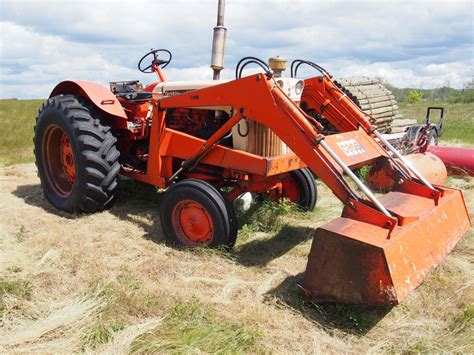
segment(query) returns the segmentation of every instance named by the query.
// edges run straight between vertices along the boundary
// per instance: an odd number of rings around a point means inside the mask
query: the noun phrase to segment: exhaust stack
[[[227,30],[224,24],[225,0],[218,0],[217,25],[214,29],[213,39],[212,46],[211,65],[210,66],[213,70],[213,80],[218,80],[220,77],[220,72],[224,67],[224,54],[226,38],[226,34]]]

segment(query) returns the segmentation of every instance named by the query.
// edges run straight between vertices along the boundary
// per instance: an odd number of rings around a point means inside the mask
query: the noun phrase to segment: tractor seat
[[[134,101],[139,101],[148,100],[152,98],[152,92],[149,92],[142,91],[138,92],[134,92],[118,93],[115,95],[121,97],[127,100]]]
[[[141,101],[148,100],[152,98],[152,93],[150,92],[143,91],[143,84],[138,80],[132,80],[130,81],[124,81],[110,82],[110,89],[116,96],[127,100],[134,101]]]

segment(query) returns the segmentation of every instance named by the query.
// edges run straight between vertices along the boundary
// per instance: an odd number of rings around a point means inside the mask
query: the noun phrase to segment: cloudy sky
[[[280,55],[289,59],[302,58],[315,61],[337,76],[351,76],[360,75],[377,76],[399,87],[431,88],[446,85],[459,88],[473,77],[474,1],[463,2],[393,1],[256,1],[227,0],[225,24],[228,29],[228,36],[223,77],[232,78],[235,64],[241,57],[251,55],[266,59],[271,56]],[[139,79],[146,83],[153,81],[153,74],[141,74],[136,68],[137,60],[151,48],[167,48],[173,52],[173,61],[167,68],[168,80],[197,79],[210,79],[212,74],[209,68],[212,28],[215,24],[217,1],[144,1],[139,0],[115,1],[84,1],[0,0],[0,60],[0,97],[45,98],[57,82],[66,79],[80,79],[106,83],[112,80],[124,80]]]

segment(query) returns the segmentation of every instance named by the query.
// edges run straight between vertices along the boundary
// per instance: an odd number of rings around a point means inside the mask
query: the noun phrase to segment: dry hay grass
[[[164,245],[158,223],[159,196],[139,186],[131,190],[125,185],[121,201],[109,211],[93,215],[73,216],[57,212],[44,200],[33,165],[0,167],[0,286],[0,352],[43,352],[47,353],[86,352],[125,353],[132,351],[213,351],[224,348],[228,351],[325,352],[333,353],[426,351],[474,352],[473,325],[474,289],[473,280],[474,234],[472,229],[447,258],[402,305],[392,308],[356,307],[336,305],[315,305],[300,296],[297,285],[304,270],[311,241],[311,229],[338,215],[341,207],[329,190],[320,186],[320,201],[317,211],[306,215],[291,213],[278,217],[282,223],[273,230],[242,233],[236,249],[230,254],[212,251],[178,251]],[[451,178],[450,185],[463,188],[470,212],[474,211],[474,178]]]
[[[34,320],[13,318],[4,320],[3,326],[4,330],[0,336],[0,351],[14,350],[16,352],[43,352],[53,353],[60,352],[64,353],[81,346],[81,339],[89,326],[99,312],[102,305],[101,299],[88,298],[68,299],[58,304],[53,303],[49,300],[38,300],[39,302],[29,302],[28,306],[32,309],[47,305],[49,309],[43,314],[37,314]],[[11,304],[7,301],[6,308],[10,308]]]
[[[153,330],[159,326],[162,322],[162,318],[157,318],[155,319],[149,319],[142,323],[132,325],[121,331],[115,335],[113,337],[110,341],[103,346],[95,350],[99,353],[104,354],[118,355],[127,354],[130,352],[133,341],[142,335],[147,333]]]

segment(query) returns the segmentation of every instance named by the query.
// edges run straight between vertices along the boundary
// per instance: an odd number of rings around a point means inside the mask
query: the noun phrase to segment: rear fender
[[[106,114],[106,117],[110,122],[114,128],[127,128],[127,116],[121,104],[112,92],[103,86],[98,84],[86,81],[64,81],[58,84],[53,90],[50,95],[50,97],[56,96],[62,94],[70,94],[84,97],[86,99],[102,112]]]

